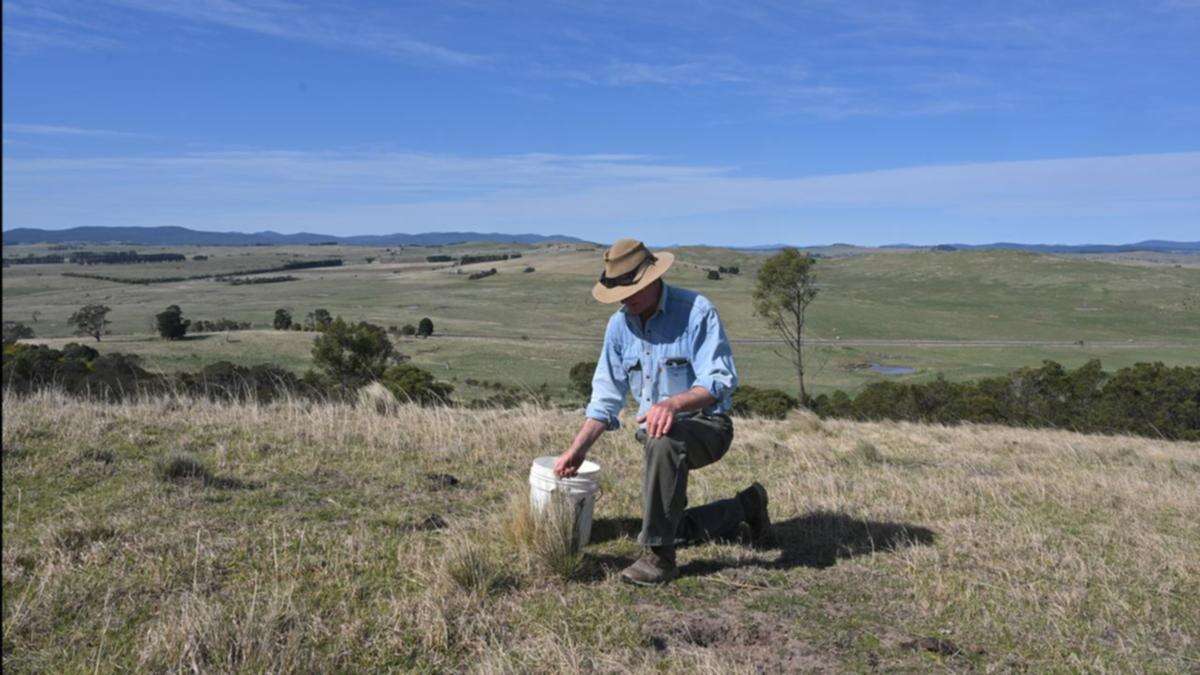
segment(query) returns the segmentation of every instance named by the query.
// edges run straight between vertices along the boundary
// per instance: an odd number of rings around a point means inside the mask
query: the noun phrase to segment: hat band
[[[602,271],[599,281],[603,286],[610,289],[620,286],[629,286],[638,283],[641,274],[647,266],[651,265],[657,261],[656,257],[648,254],[646,259],[633,270],[627,273],[613,277],[608,277],[604,271]]]

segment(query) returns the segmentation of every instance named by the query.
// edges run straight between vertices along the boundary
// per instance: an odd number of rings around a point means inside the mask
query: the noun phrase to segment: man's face
[[[656,306],[658,301],[658,295],[661,284],[661,280],[657,280],[648,286],[629,297],[621,301],[627,312],[632,314],[639,315]]]

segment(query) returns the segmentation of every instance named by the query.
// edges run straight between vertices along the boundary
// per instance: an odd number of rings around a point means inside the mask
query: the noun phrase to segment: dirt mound
[[[658,651],[705,649],[717,650],[719,654],[740,663],[752,665],[758,672],[805,672],[831,668],[831,662],[807,643],[792,636],[784,619],[767,614],[723,609],[681,612],[660,612],[642,624],[648,645]]]

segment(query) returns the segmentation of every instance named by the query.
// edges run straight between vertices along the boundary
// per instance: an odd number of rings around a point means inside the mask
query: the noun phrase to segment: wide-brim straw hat
[[[669,252],[652,253],[641,241],[630,239],[619,239],[604,253],[604,268],[599,281],[593,286],[592,293],[593,297],[602,303],[610,303],[619,302],[645,288],[663,275],[674,262],[675,256]]]

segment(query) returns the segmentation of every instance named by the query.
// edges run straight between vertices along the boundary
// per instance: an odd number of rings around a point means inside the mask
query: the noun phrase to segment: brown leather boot
[[[671,581],[679,576],[679,571],[675,561],[675,547],[649,547],[639,559],[620,573],[620,579],[625,582],[637,585],[648,586],[666,583]]]
[[[759,547],[770,545],[773,541],[768,510],[768,496],[764,487],[756,481],[749,488],[738,493],[737,497],[742,504],[746,517],[746,521],[750,528],[752,544]]]

